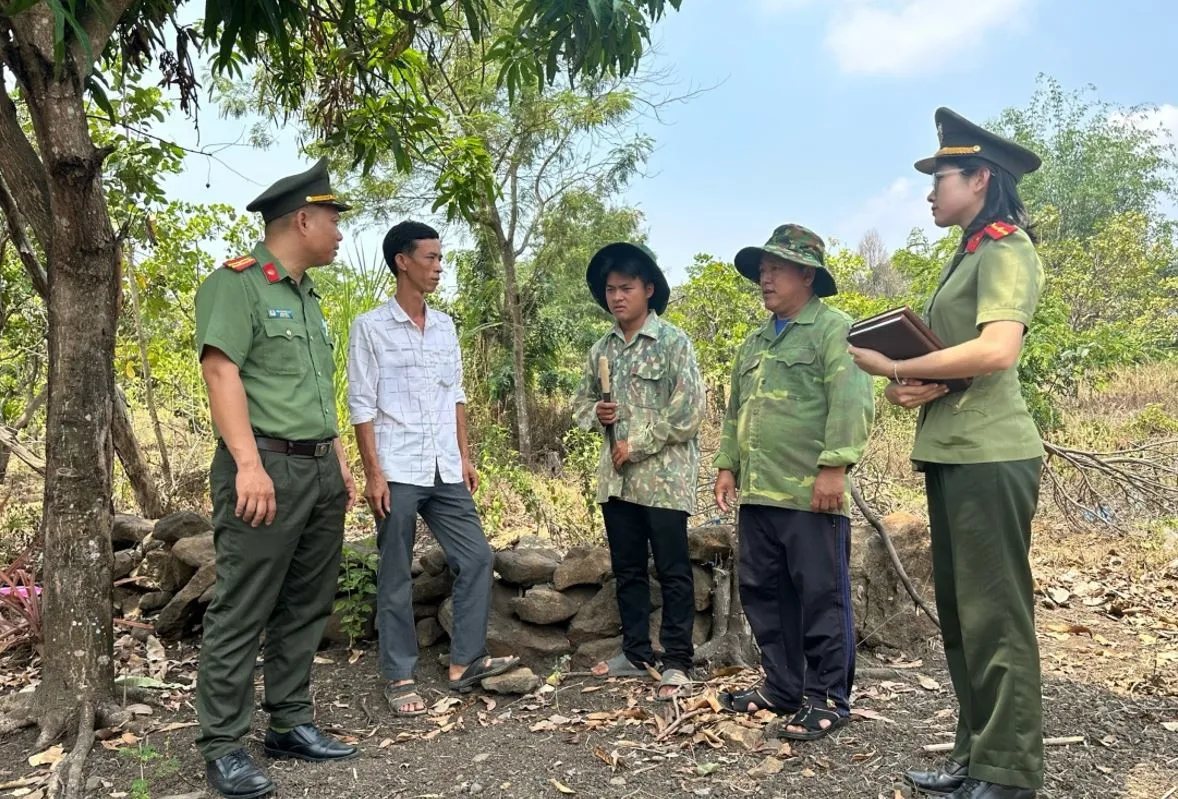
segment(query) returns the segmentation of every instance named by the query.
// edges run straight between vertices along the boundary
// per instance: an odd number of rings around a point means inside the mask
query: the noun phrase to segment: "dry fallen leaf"
[[[582,694],[595,692],[601,690],[603,686],[599,685],[587,685],[582,688],[581,692]]]
[[[62,759],[64,752],[64,748],[60,745],[54,745],[47,749],[28,758],[29,765],[34,767],[54,764]]]
[[[873,710],[865,708],[856,707],[851,710],[851,715],[858,718],[879,721],[890,724],[896,724],[893,720]]]
[[[570,795],[574,794],[577,792],[554,778],[549,780],[560,793]]]
[[[1170,732],[1178,732],[1178,721],[1167,721],[1160,724],[1166,730]]]
[[[937,691],[941,690],[941,684],[936,680],[926,675],[918,674],[917,676],[917,680],[921,687],[930,691]]]
[[[364,651],[359,649],[351,649],[348,661],[349,665],[354,665],[364,656]]]
[[[801,772],[804,777],[811,778],[815,777],[816,773],[810,768],[806,768]]]

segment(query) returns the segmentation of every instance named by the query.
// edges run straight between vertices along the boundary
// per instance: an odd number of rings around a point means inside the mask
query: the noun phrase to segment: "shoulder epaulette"
[[[975,252],[983,239],[987,237],[994,240],[1001,239],[1017,231],[1018,227],[1002,221],[995,221],[972,235],[968,240],[966,244],[966,252],[971,253]]]
[[[257,259],[250,255],[230,259],[224,262],[223,266],[238,272],[242,271],[257,263]]]

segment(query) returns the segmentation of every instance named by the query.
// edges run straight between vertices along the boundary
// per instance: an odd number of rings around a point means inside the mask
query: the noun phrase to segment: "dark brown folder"
[[[915,358],[944,348],[943,344],[931,329],[908,307],[892,309],[852,324],[848,336],[848,343],[857,347],[875,350],[894,360],[905,360]],[[946,384],[951,393],[963,391],[971,384],[972,378],[934,381]],[[905,375],[920,379],[918,375]]]

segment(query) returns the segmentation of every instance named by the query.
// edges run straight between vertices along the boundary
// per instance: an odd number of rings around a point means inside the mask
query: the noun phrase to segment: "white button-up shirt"
[[[463,482],[457,435],[456,404],[465,404],[461,358],[455,326],[449,315],[427,307],[425,329],[419,329],[395,298],[357,318],[351,327],[347,371],[349,383],[349,407],[352,425],[373,422],[378,460],[388,482],[434,486],[436,469],[444,483]]]

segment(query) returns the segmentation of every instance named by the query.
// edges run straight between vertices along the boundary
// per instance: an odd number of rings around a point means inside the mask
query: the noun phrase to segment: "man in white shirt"
[[[439,233],[427,225],[406,220],[390,229],[383,242],[384,256],[396,279],[396,296],[383,305],[358,317],[351,328],[348,365],[350,411],[366,476],[365,498],[376,517],[379,553],[377,620],[386,699],[395,715],[417,715],[425,712],[425,704],[415,688],[414,675],[418,654],[412,603],[411,561],[418,513],[426,522],[455,574],[451,660],[448,683],[453,691],[470,692],[483,678],[508,671],[520,662],[515,657],[489,658],[485,649],[493,560],[472,496],[479,480],[469,454],[459,345],[453,321],[446,313],[427,307],[425,297],[436,290],[443,270]]]

